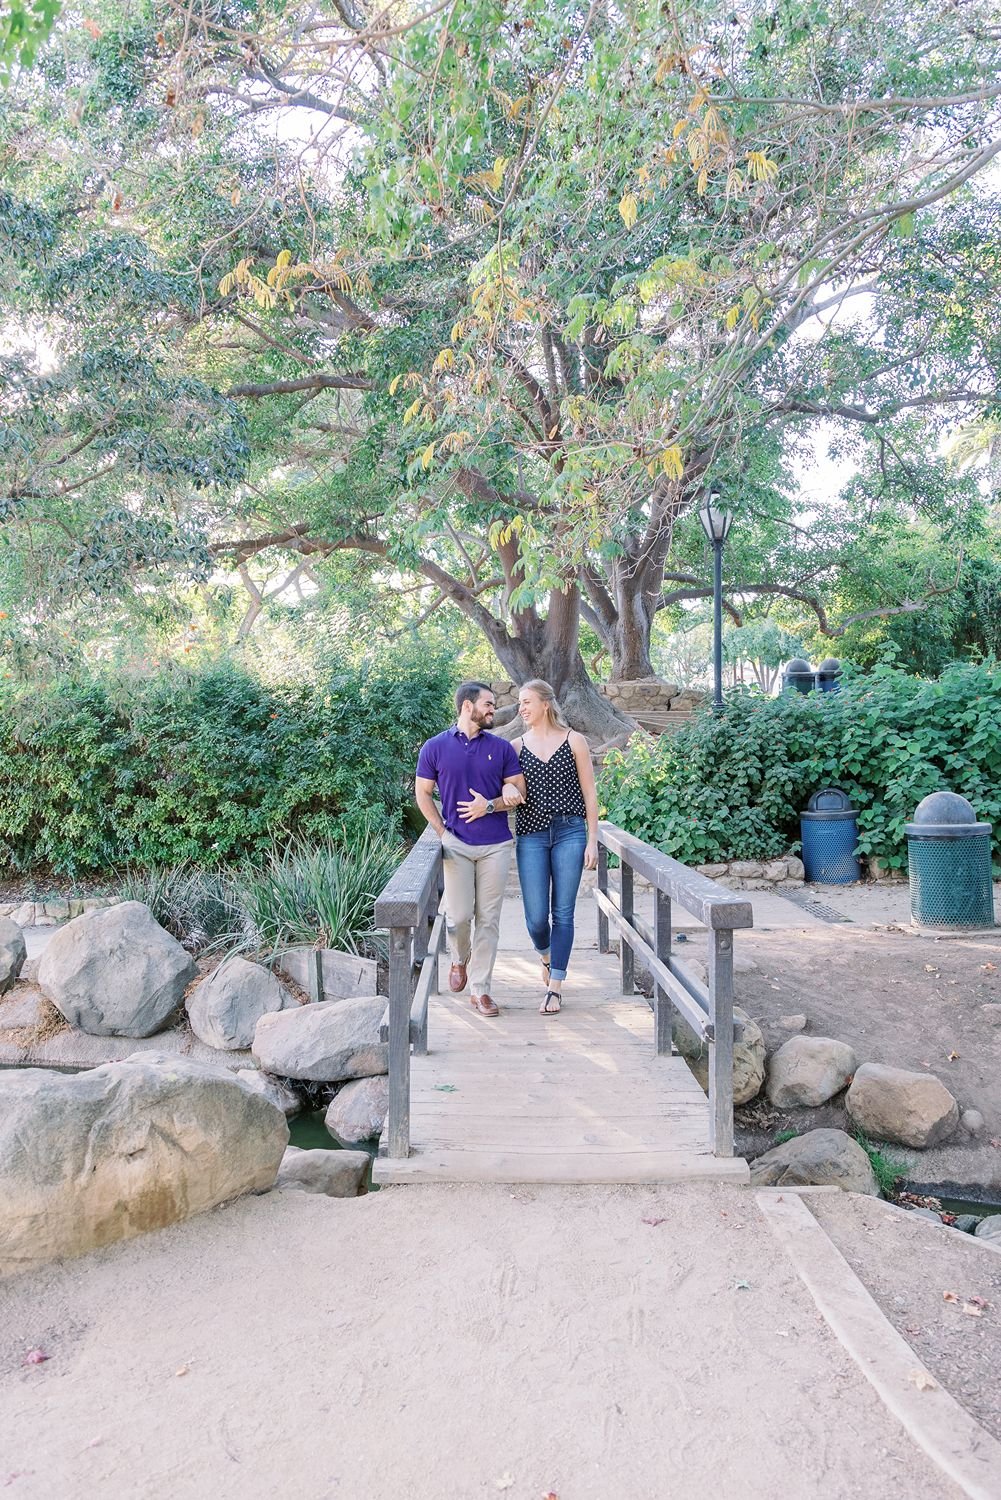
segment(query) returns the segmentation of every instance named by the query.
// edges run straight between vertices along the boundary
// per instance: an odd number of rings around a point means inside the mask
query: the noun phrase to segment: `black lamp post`
[[[733,518],[731,513],[719,509],[719,495],[713,491],[709,496],[708,504],[699,511],[699,519],[706,534],[713,547],[714,557],[714,606],[713,623],[714,645],[714,708],[722,709],[722,558],[723,546],[730,530]]]

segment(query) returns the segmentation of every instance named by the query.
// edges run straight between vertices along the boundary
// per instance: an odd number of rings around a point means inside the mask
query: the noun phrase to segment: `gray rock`
[[[732,861],[729,866],[729,875],[736,879],[744,879],[761,878],[764,872],[762,864],[756,861]]]
[[[316,1149],[304,1150],[289,1146],[282,1159],[275,1184],[276,1189],[292,1189],[339,1198],[353,1198],[366,1193],[371,1159],[367,1152]]]
[[[134,900],[82,915],[63,926],[49,941],[39,963],[38,984],[71,1025],[94,1036],[148,1037],[161,1029],[183,998],[184,991],[195,972],[195,964],[179,943],[158,925],[148,907]]]
[[[974,1232],[976,1237],[997,1245],[1001,1248],[1001,1214],[995,1214],[981,1219]]]
[[[978,1216],[971,1214],[962,1214],[957,1216],[952,1227],[966,1233],[974,1233],[980,1220]]]
[[[822,1105],[845,1088],[857,1066],[856,1053],[846,1044],[830,1038],[793,1036],[780,1047],[770,1060],[768,1068],[767,1094],[771,1103],[780,1108]]]
[[[20,974],[26,958],[26,946],[21,928],[10,918],[0,918],[0,995],[6,993],[16,982]]]
[[[387,1077],[372,1077],[349,1082],[343,1086],[329,1105],[325,1115],[325,1126],[332,1137],[345,1147],[378,1138],[381,1134],[388,1114],[389,1086]]]
[[[27,902],[21,904],[12,914],[12,921],[21,928],[31,927],[35,925],[35,903]]]
[[[766,881],[771,882],[775,882],[787,878],[787,865],[784,859],[770,861],[765,864],[763,870],[763,876]]]
[[[765,1065],[765,1045],[760,1028],[740,1007],[734,1006],[734,1017],[742,1022],[744,1027],[742,1039],[734,1042],[733,1079],[735,1105],[747,1103],[757,1095],[764,1081]],[[678,1019],[673,1030],[674,1042],[702,1088],[708,1093],[708,1046],[702,1042],[685,1022]]]
[[[980,1111],[969,1107],[961,1113],[960,1124],[964,1131],[972,1136],[978,1136],[983,1132],[985,1125],[984,1117]]]
[[[320,950],[323,990],[323,999],[346,998],[376,993],[378,965],[374,960],[333,949]],[[316,999],[312,974],[315,949],[295,948],[274,955],[277,966],[314,999]]]
[[[263,1016],[257,1023],[252,1050],[254,1058],[263,1070],[278,1076],[301,1080],[333,1082],[388,1073],[388,1045],[379,1040],[380,1026],[387,1002],[381,996],[366,996],[307,1005]]]
[[[751,1162],[750,1179],[752,1186],[832,1185],[850,1191],[879,1196],[879,1187],[867,1154],[858,1143],[844,1132],[836,1129],[816,1129],[782,1143]]]
[[[717,879],[721,876],[727,874],[729,867],[726,863],[714,863],[697,867],[699,873],[711,879]]]
[[[846,1108],[851,1119],[870,1138],[921,1148],[936,1145],[953,1134],[959,1122],[959,1107],[949,1091],[934,1075],[912,1072],[879,1064],[867,1063],[858,1068],[846,1097]]]
[[[805,868],[801,859],[791,855],[786,857],[785,861],[787,868],[789,877],[798,881],[802,881],[805,877]]]
[[[927,1207],[918,1207],[908,1211],[910,1216],[924,1219],[934,1223],[942,1228],[942,1220],[939,1213]]]
[[[68,901],[59,897],[49,899],[44,902],[44,914],[58,923],[68,920],[70,916],[70,910]]]
[[[776,1024],[783,1029],[792,1032],[801,1032],[805,1030],[807,1023],[807,1017],[801,1013],[780,1017]]]
[[[264,967],[237,955],[226,959],[187,996],[186,1005],[191,1027],[197,1037],[206,1044],[222,1050],[234,1050],[251,1047],[257,1022],[263,1014],[279,1011],[297,1004],[288,990]]]
[[[75,1255],[181,1220],[250,1191],[264,1191],[272,1185],[289,1138],[283,1114],[266,1100],[250,1093],[223,1070],[173,1057],[166,1062],[134,1061],[110,1064],[74,1075],[35,1069],[0,1071],[0,1276],[27,1270],[59,1257]]]
[[[286,1118],[292,1118],[301,1112],[302,1103],[296,1092],[279,1080],[251,1067],[237,1070],[235,1077],[245,1088],[268,1099],[285,1114]]]

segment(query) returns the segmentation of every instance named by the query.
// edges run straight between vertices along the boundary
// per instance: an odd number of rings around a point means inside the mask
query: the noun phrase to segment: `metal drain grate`
[[[831,923],[851,923],[852,919],[837,911],[807,890],[794,889],[779,892],[783,898],[820,920]]]

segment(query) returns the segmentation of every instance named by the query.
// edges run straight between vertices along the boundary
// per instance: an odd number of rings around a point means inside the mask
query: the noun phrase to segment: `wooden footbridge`
[[[557,1016],[540,1016],[541,980],[527,935],[519,952],[499,951],[494,992],[502,1014],[492,1021],[475,1014],[467,996],[439,992],[439,960],[444,943],[440,841],[428,830],[393,876],[376,904],[377,924],[390,932],[390,993],[383,1033],[389,1044],[390,1105],[373,1177],[380,1184],[426,1181],[517,1183],[651,1183],[699,1178],[747,1181],[747,1163],[733,1155],[733,932],[752,926],[751,903],[606,823],[600,825],[597,889],[598,951],[578,937],[564,1010]],[[672,912],[677,908],[704,924],[707,983],[672,950]],[[671,1044],[674,1014],[680,1014],[708,1046],[709,1098]],[[653,891],[653,922],[647,924],[635,912],[635,877],[647,882]],[[651,1001],[634,993],[637,962],[654,978]],[[619,861],[614,887],[609,874],[609,854]],[[619,937],[619,958],[609,951],[612,931]]]

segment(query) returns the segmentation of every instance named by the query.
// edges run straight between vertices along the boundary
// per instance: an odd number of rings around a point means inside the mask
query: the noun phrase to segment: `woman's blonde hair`
[[[549,683],[541,679],[532,679],[522,684],[519,690],[519,694],[526,690],[534,692],[542,701],[546,709],[548,722],[551,727],[568,728],[556,698],[554,690]]]

